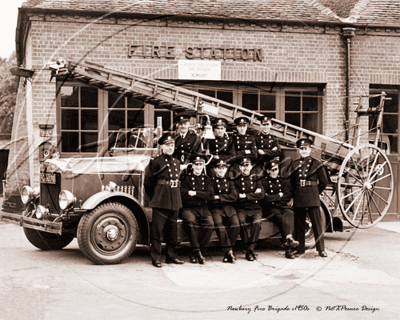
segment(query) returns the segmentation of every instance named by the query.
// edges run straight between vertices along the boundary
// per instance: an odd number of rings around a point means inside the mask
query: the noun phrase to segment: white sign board
[[[214,61],[192,60],[178,60],[178,78],[184,80],[221,80],[221,61]]]

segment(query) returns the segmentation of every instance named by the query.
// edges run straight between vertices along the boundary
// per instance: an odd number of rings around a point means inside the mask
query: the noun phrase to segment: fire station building
[[[19,10],[16,34],[16,47],[18,63],[21,67],[34,71],[31,78],[21,78],[20,82],[12,136],[15,145],[10,148],[6,195],[3,210],[16,210],[20,187],[24,185],[39,186],[39,164],[43,157],[43,143],[52,143],[62,157],[77,157],[106,156],[118,129],[155,125],[157,117],[163,116],[163,129],[171,128],[174,114],[169,110],[132,97],[127,97],[86,84],[52,78],[49,69],[43,68],[44,63],[62,58],[67,60],[89,62],[141,76],[168,82],[268,115],[280,120],[341,140],[351,138],[356,108],[361,97],[385,91],[392,100],[386,100],[381,144],[391,160],[395,182],[399,175],[399,131],[400,57],[400,7],[390,0],[214,0],[118,0],[30,0],[25,2]],[[373,140],[375,134],[367,132],[377,119],[365,117],[363,123],[363,141]],[[399,191],[396,186],[390,213],[398,213]],[[348,128],[350,135],[344,133]]]

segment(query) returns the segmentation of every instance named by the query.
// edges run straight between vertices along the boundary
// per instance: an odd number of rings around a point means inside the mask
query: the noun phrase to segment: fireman
[[[262,169],[265,170],[265,165],[270,161],[274,159],[278,160],[282,153],[282,151],[276,138],[276,137],[271,134],[271,126],[272,128],[271,118],[267,116],[264,116],[259,119],[260,121],[261,132],[258,133],[255,137],[255,141],[258,154],[258,161],[257,165]]]
[[[205,164],[206,156],[203,154],[194,154],[189,159],[193,168],[182,178],[181,191],[183,205],[182,212],[183,224],[190,241],[192,250],[189,257],[190,262],[204,264],[205,260],[201,250],[205,248],[209,242],[213,231],[214,225],[213,220],[206,201],[214,199],[214,190],[210,179],[205,172]]]
[[[175,143],[176,147],[174,154],[174,157],[180,161],[182,168],[186,168],[186,167],[189,162],[189,157],[199,151],[201,141],[199,136],[193,131],[189,129],[191,114],[181,114],[176,118],[177,126],[177,131]]]
[[[240,173],[234,180],[234,184],[238,193],[239,197],[236,204],[236,208],[240,225],[240,231],[241,237],[246,247],[246,251],[245,258],[249,261],[253,261],[257,259],[257,256],[254,252],[261,230],[262,210],[258,202],[264,198],[264,191],[260,180],[256,178],[254,174],[250,174],[253,167],[253,158],[248,156],[242,156],[238,159],[239,165]]]
[[[294,161],[283,169],[281,173],[283,177],[290,177],[291,184],[294,191],[295,230],[296,239],[300,242],[297,248],[297,254],[303,254],[305,251],[305,243],[306,213],[310,217],[315,238],[317,251],[321,257],[327,257],[324,245],[324,227],[322,224],[320,208],[321,203],[319,196],[326,187],[328,183],[328,178],[325,168],[321,162],[311,156],[311,150],[312,140],[305,138],[297,140],[296,145],[299,150],[301,158]]]
[[[234,159],[239,158],[243,156],[251,157],[255,159],[257,156],[257,150],[254,137],[247,132],[249,122],[250,124],[250,118],[243,116],[239,116],[234,121],[236,125],[237,132],[232,136],[232,140],[231,153]],[[229,174],[230,178],[234,178],[240,174],[239,164],[235,163],[229,170]]]
[[[223,159],[219,159],[214,162],[215,171],[216,175],[212,179],[213,186],[215,194],[213,200],[209,202],[210,209],[214,222],[217,234],[219,238],[224,254],[223,262],[228,262],[233,263],[236,259],[233,248],[238,237],[240,230],[239,223],[236,210],[235,210],[234,205],[238,198],[238,193],[232,181],[227,176],[228,163]]]
[[[267,177],[262,182],[265,193],[264,201],[261,201],[261,205],[263,209],[263,216],[266,217],[278,227],[282,236],[283,247],[286,248],[285,257],[292,260],[294,256],[291,249],[298,246],[299,242],[293,239],[294,223],[294,213],[289,203],[291,200],[291,188],[290,181],[279,176],[279,164],[277,160],[272,160],[267,163],[265,168],[267,173]]]
[[[213,126],[215,139],[211,139],[206,141],[206,145],[205,147],[210,153],[213,157],[214,160],[220,160],[228,161],[232,159],[233,157],[231,145],[232,145],[232,139],[227,135],[226,129],[228,122],[225,118],[216,118],[213,122]],[[208,174],[211,178],[215,176],[215,171],[214,167],[215,161],[213,161],[208,167]]]
[[[156,267],[161,268],[161,238],[164,230],[166,241],[166,263],[184,264],[184,262],[178,259],[175,250],[177,239],[177,222],[179,210],[182,206],[179,177],[180,167],[180,162],[172,156],[175,149],[175,136],[170,133],[166,133],[158,140],[158,144],[161,146],[162,154],[149,162],[145,170],[145,175],[144,184],[146,192],[150,199],[149,207],[153,208],[151,227],[151,252],[152,264]]]

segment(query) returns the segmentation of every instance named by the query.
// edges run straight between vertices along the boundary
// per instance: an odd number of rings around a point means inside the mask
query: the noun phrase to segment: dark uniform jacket
[[[180,189],[178,184],[180,168],[180,162],[171,156],[163,154],[149,162],[149,163],[145,170],[145,175],[144,184],[147,195],[150,197],[150,201],[149,205],[150,207],[174,210],[179,210],[182,206]],[[171,181],[175,181],[172,184]],[[176,187],[172,186],[176,185]]]
[[[276,157],[280,157],[282,153],[282,151],[279,145],[278,141],[274,136],[270,134],[266,135],[259,133],[259,134],[255,136],[255,140],[257,151],[261,149],[262,150],[264,151],[264,155],[262,155],[258,154],[259,161],[264,163],[268,162]],[[272,149],[276,148],[277,149],[273,150]]]
[[[220,211],[220,214],[225,216],[229,218],[236,214],[236,211],[232,205],[237,201],[238,197],[238,193],[233,183],[228,177],[220,178],[216,176],[212,178],[212,182],[214,191],[214,194],[219,196],[219,199],[215,199],[209,202],[209,206],[211,211]]]
[[[238,208],[246,210],[247,214],[252,215],[255,211],[262,210],[258,202],[264,198],[265,194],[260,180],[256,179],[254,175],[244,176],[241,174],[234,180],[234,184],[238,194],[242,193],[246,193],[246,198],[238,198],[237,202]],[[262,192],[255,193],[258,188]]]
[[[180,134],[177,135],[175,139],[175,146],[176,148],[173,156],[179,160],[181,164],[187,164],[188,162],[188,158],[193,154],[198,152],[200,145],[200,139],[198,135],[193,132],[189,131],[188,131],[183,139]]]
[[[231,154],[234,156],[241,156],[243,155],[252,156],[257,159],[257,150],[254,137],[246,133],[245,135],[238,135],[237,133],[232,136],[232,147]]]
[[[231,147],[232,145],[232,141],[226,134],[222,137],[216,137],[215,139],[211,139],[207,141],[209,148],[210,154],[212,154],[216,160],[217,159],[227,160],[229,159],[233,156],[233,152]]]
[[[188,208],[207,206],[207,201],[214,199],[214,190],[210,178],[204,175],[204,172],[199,176],[194,175],[191,171],[183,177],[181,184],[181,196],[182,194],[183,207]],[[196,191],[196,196],[190,196],[187,192],[191,190]]]
[[[320,206],[320,200],[319,195],[326,187],[328,183],[328,179],[325,168],[320,161],[311,157],[306,157],[308,158],[295,160],[291,165],[287,173],[290,177],[291,184],[294,192],[294,207],[316,207]]]
[[[291,198],[292,191],[290,182],[288,179],[284,179],[279,176],[275,178],[268,177],[262,180],[262,185],[264,189],[265,193],[264,202],[266,208],[277,208],[281,209],[292,208],[287,204],[290,202]],[[279,193],[283,193],[283,197],[280,197]]]

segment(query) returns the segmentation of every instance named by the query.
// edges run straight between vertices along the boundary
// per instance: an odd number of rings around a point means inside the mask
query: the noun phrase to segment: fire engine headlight
[[[24,186],[21,193],[21,202],[22,200],[23,204],[26,204],[34,198],[38,196],[40,192],[40,188],[36,188],[34,189],[29,186]]]
[[[49,212],[48,208],[43,207],[45,206],[39,205],[36,208],[36,210],[35,215],[37,219],[44,219],[47,215],[48,217]]]
[[[60,193],[59,198],[59,205],[62,210],[65,210],[76,202],[76,198],[71,192],[67,190],[64,190]]]

